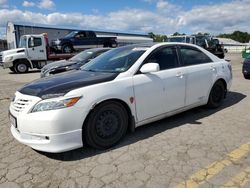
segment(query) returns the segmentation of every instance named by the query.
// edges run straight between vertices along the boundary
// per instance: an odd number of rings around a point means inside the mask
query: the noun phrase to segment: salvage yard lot
[[[60,154],[50,154],[39,152],[19,143],[11,137],[8,115],[8,107],[15,90],[22,85],[39,77],[39,72],[34,72],[21,75],[13,74],[6,70],[0,69],[0,169],[0,187],[106,187],[212,187],[250,187],[250,152],[250,98],[250,80],[245,80],[242,75],[240,54],[227,54],[226,59],[231,59],[232,63],[234,76],[232,88],[223,104],[219,109],[211,110],[204,108],[197,108],[169,118],[137,128],[135,133],[128,133],[118,145],[108,150],[102,151],[87,148],[83,148]]]

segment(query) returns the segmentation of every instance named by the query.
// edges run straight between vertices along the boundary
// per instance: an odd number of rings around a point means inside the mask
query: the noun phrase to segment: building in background
[[[0,39],[0,52],[8,49],[7,45],[7,41],[5,40]]]
[[[250,43],[241,43],[237,41],[227,38],[216,38],[219,40],[220,44],[223,44],[224,45],[224,49],[228,52],[234,53],[238,53],[236,52],[240,53],[247,48],[249,48],[250,47]]]
[[[18,48],[19,40],[22,35],[47,33],[49,41],[58,39],[63,37],[69,33],[73,31],[81,30],[85,30],[85,28],[62,28],[50,26],[42,25],[21,24],[21,23],[8,22],[7,24],[6,33],[7,43],[8,49]],[[139,43],[152,42],[153,40],[148,35],[144,34],[139,34],[125,33],[119,32],[99,31],[93,30],[96,34],[96,35],[100,37],[107,36],[117,37],[117,42],[119,46],[127,45],[128,44]]]

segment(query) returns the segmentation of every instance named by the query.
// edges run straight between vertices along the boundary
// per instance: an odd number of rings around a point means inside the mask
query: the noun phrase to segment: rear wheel
[[[108,148],[112,146],[118,142],[125,134],[127,130],[128,124],[128,114],[126,110],[123,106],[123,105],[117,102],[106,102],[101,104],[94,109],[89,116],[85,125],[84,126],[83,136],[88,145],[95,148],[99,149],[103,149]]]
[[[217,81],[213,86],[210,92],[209,99],[207,105],[210,108],[215,108],[219,107],[222,103],[225,95],[225,87],[222,81]]]
[[[24,73],[28,72],[29,67],[28,66],[25,62],[17,62],[16,64],[15,62],[14,69],[17,73]]]

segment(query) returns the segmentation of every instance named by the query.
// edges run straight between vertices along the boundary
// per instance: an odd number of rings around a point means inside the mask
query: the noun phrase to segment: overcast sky
[[[104,0],[75,0],[73,1],[59,0],[0,0],[0,39],[6,35],[6,25],[7,21],[20,22],[18,23],[42,24],[72,28],[105,30],[128,32],[145,33],[152,32],[162,34],[171,34],[177,31],[181,33],[186,33],[188,34],[200,32],[208,32],[213,34],[226,33],[236,30],[246,31],[250,32],[250,0]]]

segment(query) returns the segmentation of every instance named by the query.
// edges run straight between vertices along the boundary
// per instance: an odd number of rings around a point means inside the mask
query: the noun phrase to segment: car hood
[[[114,80],[118,75],[118,73],[91,72],[89,71],[77,70],[79,71],[74,71],[66,74],[56,75],[57,76],[48,77],[36,80],[28,84],[27,84],[18,90],[20,93],[33,96],[37,96],[43,99],[50,98],[52,98],[56,96],[61,96],[72,90],[83,87],[100,83]]]
[[[61,67],[72,65],[78,63],[75,61],[69,61],[65,60],[61,60],[59,61],[53,62],[43,67],[42,71],[46,71],[47,70],[56,68]]]

